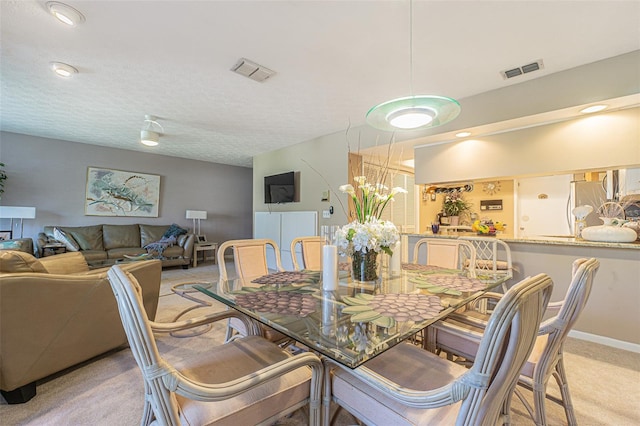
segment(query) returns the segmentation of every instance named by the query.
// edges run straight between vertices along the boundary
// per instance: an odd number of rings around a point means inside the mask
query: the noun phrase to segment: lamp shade
[[[36,207],[29,207],[7,206],[0,206],[0,218],[23,219],[35,219],[36,215]]]
[[[207,219],[207,212],[205,211],[190,210],[186,210],[186,219]]]

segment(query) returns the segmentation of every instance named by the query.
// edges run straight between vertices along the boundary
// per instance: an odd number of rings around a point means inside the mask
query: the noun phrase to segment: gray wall
[[[90,145],[5,132],[0,132],[0,162],[4,163],[8,178],[5,182],[5,190],[0,203],[9,206],[36,206],[36,220],[24,220],[24,236],[35,238],[45,225],[57,225],[78,226],[104,223],[113,224],[145,223],[150,224],[167,224],[176,223],[184,227],[193,227],[193,221],[185,218],[186,209],[208,211],[208,219],[201,222],[202,233],[206,234],[209,241],[221,242],[230,239],[252,237],[252,169]],[[84,216],[84,205],[87,170],[89,166],[161,175],[159,218]],[[0,230],[9,230],[9,220],[0,220]]]

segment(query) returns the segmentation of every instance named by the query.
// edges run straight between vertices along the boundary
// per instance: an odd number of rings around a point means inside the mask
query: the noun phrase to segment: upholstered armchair
[[[24,403],[36,395],[36,381],[59,371],[126,344],[127,340],[119,318],[117,306],[107,278],[107,269],[90,270],[82,254],[78,252],[61,254],[40,259],[20,251],[0,250],[0,391],[8,403]],[[123,264],[122,268],[136,277],[142,288],[145,309],[150,318],[155,318],[161,278],[161,261],[154,260]]]

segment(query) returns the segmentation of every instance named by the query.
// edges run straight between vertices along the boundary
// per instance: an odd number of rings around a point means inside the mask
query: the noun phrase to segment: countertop
[[[511,234],[502,234],[498,233],[495,238],[500,239],[508,243],[520,243],[529,244],[552,245],[580,246],[585,247],[597,247],[631,249],[635,249],[640,250],[640,241],[636,240],[635,242],[628,243],[602,242],[588,241],[572,237],[552,236],[539,236],[515,237]],[[461,232],[442,233],[435,235],[430,232],[426,232],[422,234],[408,233],[402,235],[420,237],[449,238],[454,238],[465,236],[477,236],[477,233]]]

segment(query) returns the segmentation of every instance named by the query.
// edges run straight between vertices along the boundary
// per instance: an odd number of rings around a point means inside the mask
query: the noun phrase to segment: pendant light
[[[140,139],[141,143],[147,146],[158,146],[159,142],[160,133],[154,130],[154,125],[158,127],[162,133],[164,131],[162,127],[156,120],[156,117],[151,115],[145,115],[144,123],[140,135]]]
[[[413,1],[410,0],[409,5],[410,17],[409,21],[410,79],[411,96],[394,99],[375,106],[367,112],[366,119],[368,124],[378,129],[390,131],[403,130],[418,130],[441,125],[451,121],[457,117],[461,110],[459,103],[454,99],[442,96],[432,95],[413,95]]]

